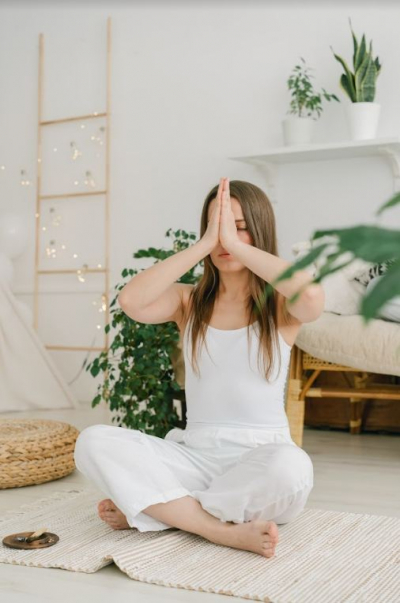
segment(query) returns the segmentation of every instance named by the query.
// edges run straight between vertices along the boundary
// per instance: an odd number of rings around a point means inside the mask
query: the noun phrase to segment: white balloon
[[[26,216],[12,212],[8,212],[0,215],[0,251],[6,254],[10,259],[14,259],[20,256],[27,247],[29,235],[28,221]]]
[[[4,253],[0,251],[0,281],[4,281],[11,287],[14,275],[14,268],[11,260]]]

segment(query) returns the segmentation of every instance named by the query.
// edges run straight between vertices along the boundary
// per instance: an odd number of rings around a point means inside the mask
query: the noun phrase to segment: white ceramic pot
[[[312,140],[315,127],[315,120],[310,117],[289,116],[282,121],[284,144],[288,146],[292,145],[307,144],[311,142]]]
[[[380,104],[373,102],[354,102],[346,105],[346,109],[347,121],[351,140],[363,140],[376,138],[376,136],[380,114]]]

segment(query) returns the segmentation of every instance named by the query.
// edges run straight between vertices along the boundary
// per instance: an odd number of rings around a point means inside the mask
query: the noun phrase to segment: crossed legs
[[[185,496],[166,503],[151,505],[142,511],[154,518],[179,529],[202,536],[213,543],[251,551],[267,557],[272,557],[279,539],[277,525],[274,521],[256,520],[240,524],[229,522],[223,522],[203,509],[200,503],[191,496]],[[114,529],[128,529],[129,527],[125,516],[109,498],[99,503],[99,516]]]
[[[230,464],[230,468],[221,472],[218,459],[214,463],[194,450],[132,430],[100,425],[87,428],[79,435],[75,449],[75,461],[78,469],[109,497],[98,503],[99,516],[115,529],[137,528],[141,531],[167,529],[173,527],[199,535],[215,543],[252,551],[267,556],[273,556],[275,547],[279,539],[277,524],[292,521],[303,509],[312,486],[313,472],[311,460],[302,448],[286,443],[261,445],[238,455],[238,461]]]

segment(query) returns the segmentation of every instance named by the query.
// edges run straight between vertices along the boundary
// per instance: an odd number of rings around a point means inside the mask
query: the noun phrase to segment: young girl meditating
[[[198,242],[135,275],[120,292],[118,300],[123,311],[135,321],[153,325],[174,320],[180,330],[185,367],[185,389],[187,408],[186,429],[173,428],[163,439],[137,430],[105,425],[94,425],[82,430],[76,442],[75,459],[76,467],[108,496],[97,505],[100,518],[116,529],[137,528],[140,532],[176,528],[199,535],[214,543],[254,552],[272,558],[279,539],[278,525],[293,521],[303,510],[313,486],[313,465],[309,455],[292,440],[284,404],[285,387],[292,346],[302,323],[316,320],[323,310],[324,298],[323,290],[306,271],[298,271],[291,278],[280,281],[269,295],[265,295],[266,284],[274,282],[290,263],[278,257],[274,211],[269,200],[261,189],[247,182],[222,178],[205,199],[201,217],[201,237]],[[196,286],[177,282],[180,277],[204,259],[204,273]],[[298,299],[289,304],[289,299],[301,289]]]

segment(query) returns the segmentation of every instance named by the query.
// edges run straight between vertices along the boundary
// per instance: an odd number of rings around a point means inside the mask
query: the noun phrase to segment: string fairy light
[[[23,169],[21,169],[21,185],[24,186],[29,186],[33,183],[28,179],[25,179],[26,171]]]
[[[96,184],[93,178],[91,171],[87,170],[89,171],[86,171],[86,180],[85,178],[84,183],[86,186],[90,186],[91,188],[95,188],[96,186]]]
[[[85,279],[84,275],[86,272],[88,268],[88,266],[87,264],[83,264],[83,271],[82,269],[78,269],[77,272],[77,276],[79,281],[81,282],[85,282],[86,279]]]
[[[103,139],[101,135],[92,135],[91,138],[92,141],[95,142],[101,146],[105,143],[104,142]],[[99,130],[101,133],[103,135],[106,129],[105,126],[101,126],[100,125]]]
[[[51,240],[49,244],[51,246],[46,246],[46,252],[48,257],[56,258],[56,242],[55,240]]]
[[[55,206],[49,207],[50,219],[49,224],[41,226],[43,231],[51,230],[51,227],[58,227],[64,219]],[[59,250],[65,251],[68,246],[64,243],[58,245],[56,240],[53,236],[49,241],[45,249],[48,258],[56,258]],[[106,126],[100,126],[94,135],[89,138],[97,145],[102,146],[104,143],[103,136],[106,130]],[[100,301],[92,300],[93,305],[96,306],[99,313],[103,313],[107,311],[108,304],[106,294],[102,294]],[[87,278],[86,274],[89,269],[88,263],[83,265],[75,271],[79,282],[85,283]],[[91,170],[85,170],[85,179],[82,179],[84,185],[93,188],[97,186]],[[76,160],[84,154],[78,147],[76,141],[70,141],[71,154],[72,160]],[[32,184],[27,175],[25,170],[21,170],[21,186],[28,186]],[[37,212],[34,219],[40,219],[42,213]],[[100,330],[105,327],[100,324],[96,324],[96,329]],[[84,123],[79,125],[81,130],[85,130],[86,126]],[[52,149],[54,154],[58,152],[58,147],[54,146]],[[78,253],[71,254],[74,259],[78,259]],[[6,165],[0,165],[0,170],[5,171]],[[74,185],[79,186],[80,180],[74,180]],[[98,269],[102,269],[102,263],[97,264]],[[96,151],[96,157],[100,157],[101,153]],[[41,163],[42,159],[38,157],[36,162]],[[98,112],[93,112],[94,117],[98,115]]]
[[[73,160],[75,160],[80,156],[82,156],[82,152],[78,149],[75,142],[71,140],[70,145],[73,150],[72,157]]]
[[[45,250],[47,257],[53,258],[53,259],[57,257],[57,249],[56,242],[53,238],[46,247]],[[57,209],[53,206],[49,208],[49,212],[51,216],[51,225],[56,227],[60,226],[62,219],[61,214],[54,215]],[[61,248],[65,249],[65,245],[62,245]],[[47,227],[43,227],[43,231],[47,229]],[[40,214],[36,214],[37,217]]]
[[[98,310],[99,313],[105,312],[107,308],[107,302],[106,295],[104,294],[102,294],[101,299]],[[98,304],[98,302],[94,300],[92,303],[95,306],[99,305]]]
[[[52,218],[52,225],[57,227],[61,224],[62,218],[61,214],[58,214]],[[49,212],[50,213],[52,214],[53,213],[56,211],[54,207],[50,207]]]
[[[99,306],[98,311],[100,313],[106,312],[107,308],[107,296],[103,293],[101,296],[100,308]],[[97,328],[100,329],[103,327],[101,325],[97,325]],[[93,302],[94,305],[97,305],[97,302]]]

